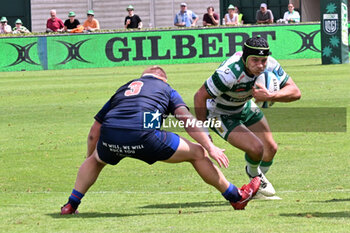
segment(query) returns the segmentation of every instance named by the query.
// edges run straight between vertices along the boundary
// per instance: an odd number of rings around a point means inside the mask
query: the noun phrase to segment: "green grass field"
[[[145,66],[96,69],[0,73],[0,232],[350,232],[350,144],[349,129],[345,132],[275,132],[274,136],[279,148],[274,164],[267,175],[282,200],[274,201],[252,200],[244,211],[235,211],[214,188],[204,183],[189,164],[171,164],[157,163],[151,166],[136,160],[125,159],[118,166],[105,168],[96,183],[85,196],[79,209],[80,214],[73,216],[59,216],[60,207],[66,202],[73,187],[79,166],[84,161],[86,150],[86,138],[95,114],[121,84],[140,75]],[[280,61],[284,68],[293,78],[302,91],[302,100],[287,104],[276,103],[274,107],[345,107],[349,112],[350,102],[350,65],[320,65],[320,59],[306,60]],[[189,106],[193,106],[193,95],[219,64],[163,65],[168,74],[170,84],[177,89]],[[214,142],[225,149],[230,161],[230,167],[222,170],[229,180],[238,185],[249,182],[244,171],[244,154],[213,134]],[[345,122],[350,122],[349,116]]]

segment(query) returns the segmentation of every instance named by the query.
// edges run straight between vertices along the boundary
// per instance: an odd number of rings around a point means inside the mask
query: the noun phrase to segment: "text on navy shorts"
[[[153,164],[157,161],[166,160],[170,158],[175,152],[179,146],[180,138],[177,134],[170,132],[159,130],[146,131],[123,129],[111,128],[103,127],[102,125],[101,130],[100,138],[97,145],[97,151],[100,159],[106,163],[113,165],[118,164],[122,158],[129,157],[139,159],[149,164]]]

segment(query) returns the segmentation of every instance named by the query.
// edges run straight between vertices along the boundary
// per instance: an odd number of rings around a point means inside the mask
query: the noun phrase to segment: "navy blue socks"
[[[238,188],[232,184],[230,182],[230,184],[226,191],[223,193],[222,194],[226,200],[230,201],[231,202],[236,202],[240,200],[241,200],[242,197],[241,196],[238,191]]]
[[[82,198],[83,198],[84,194],[83,194],[78,191],[74,189],[73,190],[69,198],[68,203],[70,203],[73,208],[76,209],[77,209],[80,203]]]

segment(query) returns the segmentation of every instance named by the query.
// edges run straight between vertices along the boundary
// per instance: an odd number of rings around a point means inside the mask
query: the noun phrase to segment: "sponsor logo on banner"
[[[23,46],[12,43],[6,43],[9,44],[15,48],[18,54],[17,58],[14,62],[7,66],[8,67],[17,65],[23,62],[33,65],[40,65],[32,60],[30,57],[30,49],[36,44],[38,43],[34,42]]]
[[[341,27],[342,33],[342,43],[347,46],[348,46],[348,29],[348,8],[346,4],[342,3],[341,6],[341,13],[342,17],[341,21],[342,23],[342,29]]]
[[[308,34],[302,31],[290,30],[290,31],[294,32],[300,36],[302,40],[302,43],[300,48],[296,51],[290,54],[295,54],[304,52],[306,50],[310,50],[316,52],[321,52],[315,45],[315,39],[316,35],[321,31],[319,30],[318,30],[311,32]]]
[[[80,54],[80,47],[87,41],[91,39],[86,39],[75,43],[75,44],[64,41],[56,41],[64,45],[68,50],[68,54],[66,58],[61,62],[56,65],[62,65],[67,63],[73,60],[76,60],[80,62],[90,63],[90,62],[84,59]]]
[[[324,14],[323,17],[323,22],[324,32],[329,35],[333,35],[337,32],[339,27],[338,18],[338,14]]]

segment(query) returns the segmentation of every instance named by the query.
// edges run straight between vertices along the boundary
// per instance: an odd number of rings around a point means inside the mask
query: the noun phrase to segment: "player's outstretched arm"
[[[98,140],[100,136],[100,134],[101,122],[100,124],[96,119],[91,127],[90,131],[88,135],[87,144],[87,157],[91,156],[95,149],[96,149],[96,145]]]
[[[295,101],[301,98],[301,93],[299,89],[290,76],[288,80],[286,83],[278,92],[272,93],[268,92],[268,90],[264,87],[262,85],[256,84],[257,88],[253,87],[253,92],[252,94],[256,101],[263,101],[284,102],[290,102]]]
[[[185,129],[190,136],[205,148],[208,152],[211,158],[212,158],[218,163],[220,167],[224,166],[226,168],[228,167],[229,161],[227,157],[224,153],[224,150],[215,146],[211,141],[205,132],[203,128],[197,127],[197,125],[195,124],[186,124],[187,121],[194,122],[192,121],[197,121],[197,120],[189,111],[186,107],[182,106],[175,110],[175,117],[179,120],[184,122],[185,128]]]
[[[194,99],[195,113],[198,120],[205,121],[207,112],[206,103],[207,99],[208,99],[212,98],[207,91],[204,85],[201,86],[201,87],[196,93],[194,97]]]

